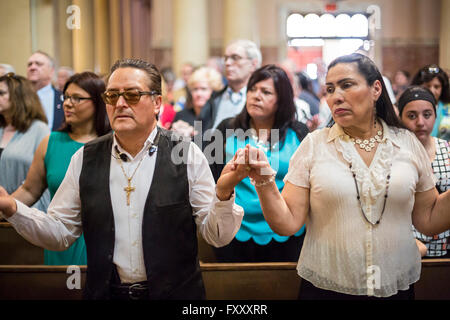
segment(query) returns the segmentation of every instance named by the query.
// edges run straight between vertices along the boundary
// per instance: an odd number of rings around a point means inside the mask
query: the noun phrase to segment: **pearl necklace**
[[[368,139],[364,139],[364,140],[358,138],[356,139],[347,135],[352,143],[358,145],[359,147],[367,152],[371,152],[374,147],[376,142],[380,143],[382,141],[382,137],[383,133],[381,130],[378,130],[376,135],[375,136]]]

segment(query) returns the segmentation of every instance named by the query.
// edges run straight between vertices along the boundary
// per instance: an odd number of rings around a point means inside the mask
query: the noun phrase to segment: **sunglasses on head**
[[[421,72],[424,72],[430,74],[438,74],[440,72],[440,68],[439,67],[435,65],[431,65],[431,66],[424,68],[425,69]]]
[[[0,77],[3,81],[4,80],[8,78],[16,80],[19,80],[18,76],[13,72],[8,72],[10,73],[4,74],[4,75]]]
[[[155,95],[159,94],[155,91],[140,91],[136,89],[129,89],[131,90],[126,90],[122,92],[120,92],[117,90],[108,90],[103,93],[102,96],[103,99],[106,104],[115,105],[121,96],[123,96],[126,102],[131,105],[137,104],[139,102],[142,95]]]

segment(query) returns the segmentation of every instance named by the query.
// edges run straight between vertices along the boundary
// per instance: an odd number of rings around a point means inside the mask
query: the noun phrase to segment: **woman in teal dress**
[[[38,200],[47,187],[52,198],[55,194],[64,177],[72,156],[76,151],[86,143],[110,131],[110,126],[106,116],[105,105],[100,95],[105,91],[105,85],[102,79],[93,72],[83,72],[72,76],[67,82],[63,89],[64,101],[65,122],[60,130],[53,132],[42,141],[38,147],[25,181],[13,194],[16,199],[29,206]],[[52,251],[44,249],[44,265],[87,265],[85,242],[82,236],[65,251]]]
[[[288,77],[284,70],[274,65],[267,65],[255,71],[249,79],[247,90],[247,99],[245,108],[234,118],[225,119],[218,125],[217,129],[221,134],[223,146],[222,159],[219,154],[215,154],[215,161],[211,166],[214,178],[217,180],[226,163],[231,160],[238,150],[245,148],[246,144],[263,149],[274,171],[272,177],[280,191],[284,188],[283,179],[288,170],[289,160],[303,139],[309,132],[306,126],[296,120],[296,109],[294,101],[293,90]],[[235,187],[236,197],[236,203],[244,208],[244,217],[240,228],[230,244],[221,248],[214,248],[217,260],[221,262],[270,262],[297,261],[299,256],[303,241],[305,228],[303,228],[291,237],[277,235],[271,229],[264,218],[256,190],[251,180],[247,177]],[[217,145],[214,141],[210,146]]]

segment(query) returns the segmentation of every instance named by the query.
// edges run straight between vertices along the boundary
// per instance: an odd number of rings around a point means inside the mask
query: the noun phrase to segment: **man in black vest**
[[[65,250],[83,233],[86,243],[88,265],[84,296],[89,299],[205,299],[205,293],[197,255],[197,228],[207,242],[215,246],[222,246],[229,243],[239,229],[243,214],[243,209],[234,203],[234,186],[249,173],[242,165],[230,165],[219,180],[216,187],[205,156],[194,143],[182,141],[171,133],[156,126],[158,113],[161,106],[161,77],[155,66],[141,60],[128,59],[116,62],[112,68],[104,98],[109,119],[114,132],[88,143],[73,156],[65,177],[50,205],[47,214],[29,208],[13,198],[0,187],[0,209],[20,234],[33,244],[52,250]]]

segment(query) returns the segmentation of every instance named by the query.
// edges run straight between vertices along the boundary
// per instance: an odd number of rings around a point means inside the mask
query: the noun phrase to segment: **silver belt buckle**
[[[143,284],[136,283],[129,286],[129,296],[131,300],[138,300],[139,298],[139,296],[135,296],[133,295],[134,291],[134,289],[145,289],[145,286],[141,285]]]

